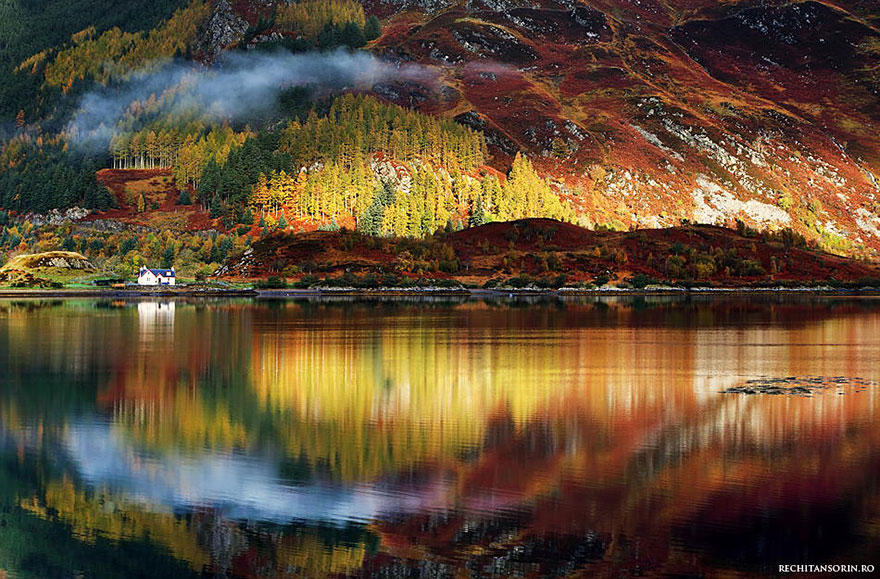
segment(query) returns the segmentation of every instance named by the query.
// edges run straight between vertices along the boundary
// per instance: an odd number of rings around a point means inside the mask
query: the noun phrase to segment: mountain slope
[[[733,226],[737,218],[757,229],[792,229],[830,252],[876,257],[880,249],[880,10],[875,2],[728,0],[360,0],[367,14],[382,18],[382,35],[365,48],[392,64],[421,66],[424,73],[380,80],[367,91],[387,101],[458,121],[485,135],[490,155],[479,176],[508,171],[517,153],[524,152],[566,201],[566,213],[583,226],[617,228],[678,226],[682,221]],[[366,39],[356,25],[353,40],[342,21],[327,30],[312,25],[311,38],[279,15],[290,9],[282,0],[214,0],[186,20],[187,38],[167,38],[158,15],[168,16],[185,3],[168,2],[130,26],[149,50],[119,49],[121,55],[181,55],[207,65],[221,63],[224,51],[289,50],[300,52],[340,45],[361,46]],[[41,94],[34,102],[60,98],[43,63],[81,49],[81,34],[63,44],[53,35],[38,47],[56,46],[10,82]],[[223,193],[223,204],[246,200],[257,181],[249,177]],[[474,192],[471,200],[446,212],[464,221],[481,198]],[[204,163],[193,163],[194,169],[178,186],[199,185]],[[96,59],[92,77],[106,83],[113,69]],[[52,107],[39,105],[29,139],[40,131],[40,113],[52,119]],[[288,159],[287,172],[315,169],[310,160]],[[98,38],[113,22],[85,15],[99,26],[88,38]],[[393,170],[410,179],[417,170],[397,162]],[[337,222],[337,215],[319,215],[311,227]],[[97,208],[107,203],[86,187],[83,199],[98,198],[89,205]],[[84,80],[73,86],[64,109],[69,111]],[[201,147],[208,128],[193,133],[191,142]],[[339,1],[358,10],[357,22],[367,23],[355,0]],[[202,186],[205,206],[219,193]],[[462,175],[448,174],[455,197]],[[241,139],[254,127],[235,126]],[[72,11],[77,2],[68,0],[62,8]],[[371,158],[372,167],[390,167]],[[228,146],[217,159],[224,163]]]
[[[185,0],[159,0],[147,3],[128,0],[54,0],[50,2],[35,0],[10,0],[0,4],[0,124],[0,129],[12,122],[20,110],[29,121],[37,116],[49,114],[58,97],[58,93],[42,91],[39,77],[15,72],[20,63],[33,55],[67,42],[72,35],[91,26],[99,33],[115,27],[127,32],[147,30],[172,14],[175,9],[185,5]]]
[[[374,49],[394,58],[441,67],[458,98],[426,105],[487,131],[499,164],[516,149],[530,152],[544,171],[583,194],[573,197],[587,223],[650,226],[676,225],[680,219],[729,223],[735,215],[759,227],[791,227],[834,250],[852,251],[861,244],[874,251],[880,247],[878,209],[880,162],[880,89],[878,8],[867,1],[847,6],[817,2],[669,2],[645,1],[445,2],[384,0],[370,5],[389,20],[386,34]]]

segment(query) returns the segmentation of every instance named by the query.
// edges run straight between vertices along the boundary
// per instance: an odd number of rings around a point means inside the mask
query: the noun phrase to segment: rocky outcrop
[[[25,219],[37,227],[45,225],[60,225],[81,220],[91,212],[87,209],[77,207],[73,207],[66,210],[62,210],[54,209],[45,214],[29,214],[25,216]]]
[[[95,267],[86,257],[79,253],[66,251],[53,251],[43,253],[18,255],[1,267],[0,271],[15,270],[27,271],[36,269],[49,268],[84,271],[96,271]]]
[[[97,269],[86,257],[79,253],[64,251],[52,251],[38,254],[25,254],[14,257],[0,268],[0,284],[16,287],[45,288],[53,288],[60,287],[60,283],[54,278],[76,276],[97,273]]]
[[[249,26],[248,22],[234,11],[228,0],[218,0],[215,4],[211,15],[202,28],[195,48],[197,53],[201,55],[202,59],[207,62],[213,62],[225,48],[242,40]]]

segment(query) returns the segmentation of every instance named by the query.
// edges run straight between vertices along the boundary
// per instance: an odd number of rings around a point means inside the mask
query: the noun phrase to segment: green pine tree
[[[364,32],[365,37],[369,41],[375,40],[381,36],[381,25],[379,19],[375,15],[371,15],[367,20],[365,25]]]
[[[175,254],[173,246],[169,245],[163,252],[162,261],[162,267],[165,269],[169,269],[173,267]]]
[[[485,203],[484,199],[481,195],[474,203],[474,204],[469,221],[469,225],[472,227],[480,226],[488,222],[487,216],[485,210]]]
[[[376,191],[372,202],[358,221],[358,230],[369,235],[380,235],[382,232],[382,227],[386,211],[394,202],[395,198],[394,191],[390,184],[385,183],[378,187]]]
[[[343,28],[339,38],[340,44],[347,46],[350,48],[361,48],[366,44],[367,40],[363,30],[357,23],[349,22]]]
[[[198,190],[199,196],[199,200],[203,205],[207,205],[209,201],[217,190],[220,182],[221,168],[213,158],[207,162],[200,181]]]
[[[210,209],[210,216],[215,219],[219,217],[223,214],[223,206],[219,195],[215,194],[211,202]]]
[[[338,46],[340,43],[341,30],[331,22],[327,22],[317,37],[317,43],[319,48],[324,49],[332,48]]]

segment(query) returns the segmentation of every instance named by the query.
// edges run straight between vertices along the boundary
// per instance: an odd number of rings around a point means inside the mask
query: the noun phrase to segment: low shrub
[[[658,285],[660,282],[656,279],[647,275],[640,273],[631,277],[627,281],[633,288],[638,289],[643,289],[649,285]]]
[[[526,275],[519,275],[521,276],[511,277],[503,284],[507,287],[516,288],[522,288],[536,285],[536,280]]]
[[[285,280],[277,276],[269,276],[266,280],[260,281],[255,284],[257,288],[266,289],[283,289],[287,287]]]
[[[318,285],[320,280],[317,276],[311,275],[305,275],[299,280],[293,283],[292,286],[297,289],[307,289]]]

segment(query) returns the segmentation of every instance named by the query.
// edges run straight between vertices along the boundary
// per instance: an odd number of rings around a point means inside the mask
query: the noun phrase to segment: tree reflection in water
[[[9,524],[0,528],[0,567],[35,574],[88,569],[101,576],[125,569],[98,564],[126,552],[129,566],[166,564],[177,574],[206,572],[253,576],[429,572],[443,574],[693,573],[774,571],[778,563],[867,562],[879,550],[877,390],[816,392],[811,398],[720,393],[747,380],[801,376],[837,376],[877,380],[880,309],[869,299],[619,299],[521,302],[429,300],[371,301],[111,303],[105,301],[0,303],[2,383],[2,496]],[[74,547],[57,554],[58,536]]]

